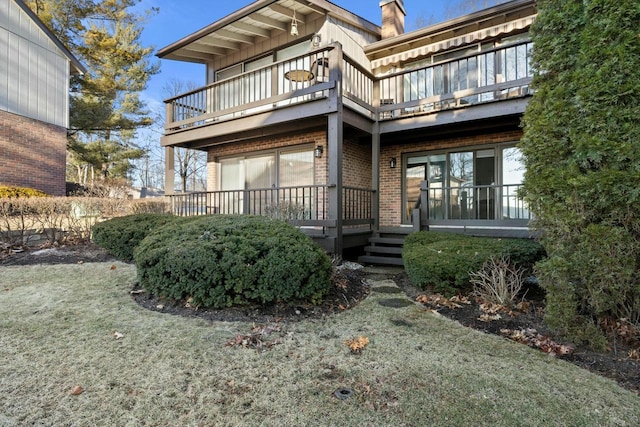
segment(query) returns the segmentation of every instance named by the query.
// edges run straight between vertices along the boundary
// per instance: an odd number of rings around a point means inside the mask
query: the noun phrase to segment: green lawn
[[[233,337],[251,331],[251,323],[213,323],[153,312],[140,308],[128,294],[135,277],[135,267],[125,264],[96,263],[92,264],[0,268],[0,426],[49,425],[259,426],[427,426],[477,426],[481,425],[518,426],[633,426],[640,425],[640,397],[618,386],[615,382],[510,341],[462,327],[417,306],[399,309],[381,307],[376,300],[389,296],[375,293],[354,309],[326,319],[283,325],[282,343],[264,352],[225,344]],[[364,334],[371,341],[361,355],[352,355],[342,341]],[[339,400],[331,394],[341,385],[355,390],[351,399]],[[85,391],[76,397],[69,392],[78,385]],[[124,336],[118,340],[113,336],[116,331]]]

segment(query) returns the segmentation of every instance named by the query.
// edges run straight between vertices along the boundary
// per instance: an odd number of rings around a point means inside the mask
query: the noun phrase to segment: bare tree
[[[175,150],[175,156],[177,164],[176,170],[180,179],[182,192],[185,192],[190,189],[195,191],[206,187],[206,152],[178,147]],[[193,82],[184,82],[174,78],[165,83],[162,90],[165,97],[170,98],[178,95],[198,88],[199,86]],[[186,116],[181,119],[186,119]]]
[[[459,0],[455,2],[448,3],[445,8],[444,19],[450,19],[470,13],[493,6],[504,3],[510,0]]]

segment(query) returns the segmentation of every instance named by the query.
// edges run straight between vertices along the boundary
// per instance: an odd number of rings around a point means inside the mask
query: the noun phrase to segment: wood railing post
[[[165,121],[165,129],[169,129],[171,124],[175,121],[174,112],[174,103],[172,102],[166,102],[165,105],[166,120]]]
[[[166,195],[174,195],[175,170],[175,163],[174,146],[166,146],[165,149],[165,181],[164,186]]]
[[[420,201],[421,209],[420,207],[421,212],[419,216],[421,217],[421,222],[420,227],[425,224],[425,229],[429,231],[429,184],[428,180],[423,180],[420,184]]]

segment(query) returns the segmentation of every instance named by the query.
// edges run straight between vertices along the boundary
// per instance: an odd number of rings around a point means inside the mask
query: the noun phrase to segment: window
[[[294,206],[305,214],[305,218],[309,219],[314,211],[315,195],[314,181],[315,169],[313,146],[307,146],[291,149],[286,149],[262,153],[255,155],[230,158],[220,160],[219,188],[224,192],[225,206],[233,207],[233,213],[240,213],[263,214],[268,213],[276,206],[285,206],[290,209]],[[225,211],[223,207],[220,213],[232,213]]]
[[[280,94],[284,93],[286,88],[281,87],[277,89],[273,87],[272,67],[268,67],[275,62],[302,55],[310,51],[310,43],[306,41],[270,53],[264,56],[239,63],[215,72],[215,81],[221,81],[226,80],[226,82],[216,86],[213,95],[215,111],[233,108],[241,105],[267,99],[276,93]],[[306,70],[310,69],[309,58],[305,58],[297,61],[278,66],[278,81],[283,81],[285,73],[291,69],[301,69]]]
[[[428,180],[429,207],[429,219],[434,220],[465,220],[481,219],[486,220],[528,217],[528,211],[523,201],[518,199],[518,191],[523,179],[524,168],[519,148],[512,146],[497,146],[477,149],[430,154],[419,154],[406,156],[405,170],[403,183],[404,209],[403,218],[405,223],[410,223],[413,209],[420,197],[420,184],[424,179]]]
[[[393,102],[408,102],[440,95],[527,78],[532,76],[530,62],[532,43],[527,43],[528,33],[518,35],[494,41],[474,45],[453,51],[447,51],[404,65],[402,69],[408,71],[400,77],[383,82],[383,98],[394,99],[393,93],[399,91],[394,87],[401,86],[401,99],[397,99]],[[462,98],[460,103],[473,103],[493,100],[497,94],[489,92]]]

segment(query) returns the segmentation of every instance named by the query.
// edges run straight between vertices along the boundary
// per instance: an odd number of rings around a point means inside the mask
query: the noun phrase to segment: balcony
[[[383,77],[375,77],[342,52],[337,44],[305,55],[282,61],[228,78],[167,100],[166,105],[165,145],[188,141],[190,137],[175,138],[171,136],[192,130],[225,123],[231,120],[253,117],[269,113],[274,118],[256,121],[255,126],[294,120],[301,117],[326,114],[336,110],[336,98],[340,96],[344,106],[373,121],[388,121],[403,118],[435,114],[439,112],[523,97],[530,94],[529,85],[531,81],[530,56],[531,42],[525,42],[481,52],[477,54],[391,74]]]
[[[497,235],[507,237],[529,237],[530,233],[528,225],[532,218],[531,212],[527,203],[520,197],[521,184],[503,185],[487,185],[443,186],[436,184],[431,186],[424,180],[421,184],[421,194],[413,209],[412,221],[415,228],[423,228],[454,231],[476,234]]]
[[[171,210],[175,215],[186,216],[221,214],[236,214],[259,215],[284,220],[300,228],[322,244],[332,234],[330,230],[340,227],[346,236],[368,235],[374,222],[372,207],[373,190],[346,186],[342,188],[341,209],[339,220],[331,208],[329,190],[333,187],[328,185],[311,185],[309,186],[280,187],[240,190],[200,192],[173,195],[169,196]],[[325,248],[331,250],[331,242],[326,242]],[[353,245],[360,243],[356,238]]]

